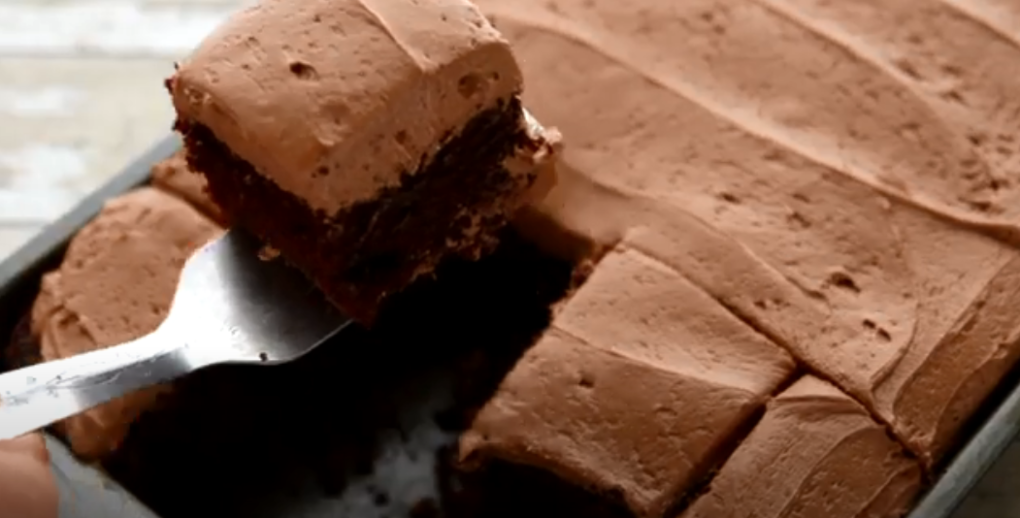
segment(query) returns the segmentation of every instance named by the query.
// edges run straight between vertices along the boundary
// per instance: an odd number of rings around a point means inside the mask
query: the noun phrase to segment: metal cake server
[[[303,275],[280,260],[260,260],[260,243],[242,231],[231,230],[195,253],[186,263],[168,316],[157,330],[134,341],[105,349],[13,371],[0,375],[0,440],[9,439],[41,428],[136,390],[176,378],[210,365],[224,363],[272,365],[291,361],[309,352],[351,322],[325,298]]]

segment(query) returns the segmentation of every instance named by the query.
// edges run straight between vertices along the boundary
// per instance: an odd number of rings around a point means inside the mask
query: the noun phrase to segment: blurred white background
[[[0,0],[0,231],[0,259],[7,256],[48,222],[53,220],[169,131],[173,111],[162,80],[171,73],[173,60],[183,56],[232,11],[244,2],[237,0]]]

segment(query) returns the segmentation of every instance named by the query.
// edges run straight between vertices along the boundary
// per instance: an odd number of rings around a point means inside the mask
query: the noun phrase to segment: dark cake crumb
[[[468,473],[458,470],[454,451],[441,453],[439,475],[445,482],[441,484],[441,508],[445,518],[518,518],[522,516],[537,518],[560,518],[564,516],[583,516],[587,518],[633,518],[617,495],[599,495],[569,484],[546,472],[533,468],[495,462],[478,471]]]
[[[314,210],[297,197],[277,187],[217,139],[207,127],[179,119],[174,126],[185,137],[190,167],[205,174],[211,196],[232,220],[282,252],[297,267],[307,274],[334,302],[358,322],[373,324],[381,301],[405,288],[423,268],[429,269],[451,253],[474,259],[490,251],[496,241],[490,237],[507,222],[500,204],[525,192],[537,178],[533,174],[523,183],[501,164],[529,139],[521,121],[523,110],[517,97],[476,115],[460,133],[445,140],[435,157],[426,162],[423,156],[416,171],[404,172],[400,185],[386,190],[374,199],[357,203],[338,214],[330,215]],[[477,236],[468,240],[471,222],[464,212],[466,207],[480,217]],[[449,199],[451,203],[433,203]]]

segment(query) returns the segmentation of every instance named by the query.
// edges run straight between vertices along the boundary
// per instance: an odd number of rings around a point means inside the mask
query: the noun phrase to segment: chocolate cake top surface
[[[899,445],[887,435],[884,427],[873,421],[864,408],[837,388],[813,376],[805,376],[770,401],[765,415],[712,480],[709,489],[682,514],[680,518],[752,517],[767,518],[785,516],[821,517],[826,516],[852,516],[860,518],[881,518],[905,515],[921,486],[921,471],[916,463],[904,456]]]
[[[898,438],[929,465],[939,461],[956,440],[965,422],[1020,355],[1019,289],[1020,139],[1020,77],[1010,72],[1020,63],[1020,47],[1008,36],[1020,26],[1020,9],[1001,2],[903,0],[899,2],[821,2],[810,0],[775,0],[734,3],[721,0],[615,2],[611,0],[479,0],[479,4],[514,47],[525,76],[524,101],[540,120],[561,130],[567,143],[557,167],[559,182],[538,209],[591,243],[610,247],[636,228],[644,228],[643,250],[677,270],[816,372],[830,379],[892,427]]]
[[[180,67],[169,82],[178,116],[208,127],[231,151],[286,191],[306,201],[309,206],[331,215],[359,201],[373,198],[382,189],[399,185],[403,173],[413,173],[421,162],[434,154],[445,139],[454,134],[478,113],[521,92],[521,73],[507,43],[472,3],[462,0],[312,0],[306,1],[266,0],[237,13],[212,33]]]
[[[752,329],[670,267],[627,245],[611,252],[561,310],[544,337],[524,355],[480,412],[461,442],[461,458],[469,465],[492,458],[545,469],[572,483],[623,502],[637,517],[663,517],[682,495],[702,481],[739,437],[746,422],[795,369],[791,356]]]
[[[186,259],[193,251],[218,235],[223,230],[186,202],[156,189],[145,187],[109,201],[96,218],[78,232],[71,242],[61,266],[43,277],[40,292],[31,310],[31,328],[39,343],[43,361],[50,361],[123,343],[143,336],[154,330],[165,318],[175,292],[178,277]],[[65,420],[63,430],[76,454],[89,459],[100,457],[114,450],[124,438],[132,421],[144,412],[162,389],[157,387],[116,400]]]

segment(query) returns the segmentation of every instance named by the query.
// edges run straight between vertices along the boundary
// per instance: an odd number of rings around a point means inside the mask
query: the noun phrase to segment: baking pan
[[[435,451],[453,443],[456,436],[434,418],[456,391],[448,368],[427,368],[400,381],[393,391],[399,401],[394,410],[398,423],[376,441],[372,466],[344,479],[342,490],[329,491],[313,473],[294,473],[286,490],[251,493],[252,504],[243,510],[215,511],[220,515],[242,515],[249,518],[389,517],[406,516],[424,501],[437,498],[438,488]],[[147,182],[151,165],[171,155],[180,145],[178,138],[169,136],[0,264],[0,343],[6,344],[23,311],[33,298],[42,274],[57,265],[69,239],[100,210],[104,201]],[[1020,432],[1020,375],[1015,368],[972,423],[970,436],[947,464],[939,477],[914,510],[909,518],[949,518]],[[60,518],[161,518],[101,470],[80,464],[57,439],[47,436],[60,493]],[[188,504],[197,510],[209,507],[210,501],[197,498]],[[386,355],[401,351],[384,351],[367,362],[385,360]],[[188,502],[187,482],[179,484],[186,489],[175,497]],[[342,334],[335,339],[344,342],[350,333]],[[180,514],[188,516],[203,514],[197,511]]]

